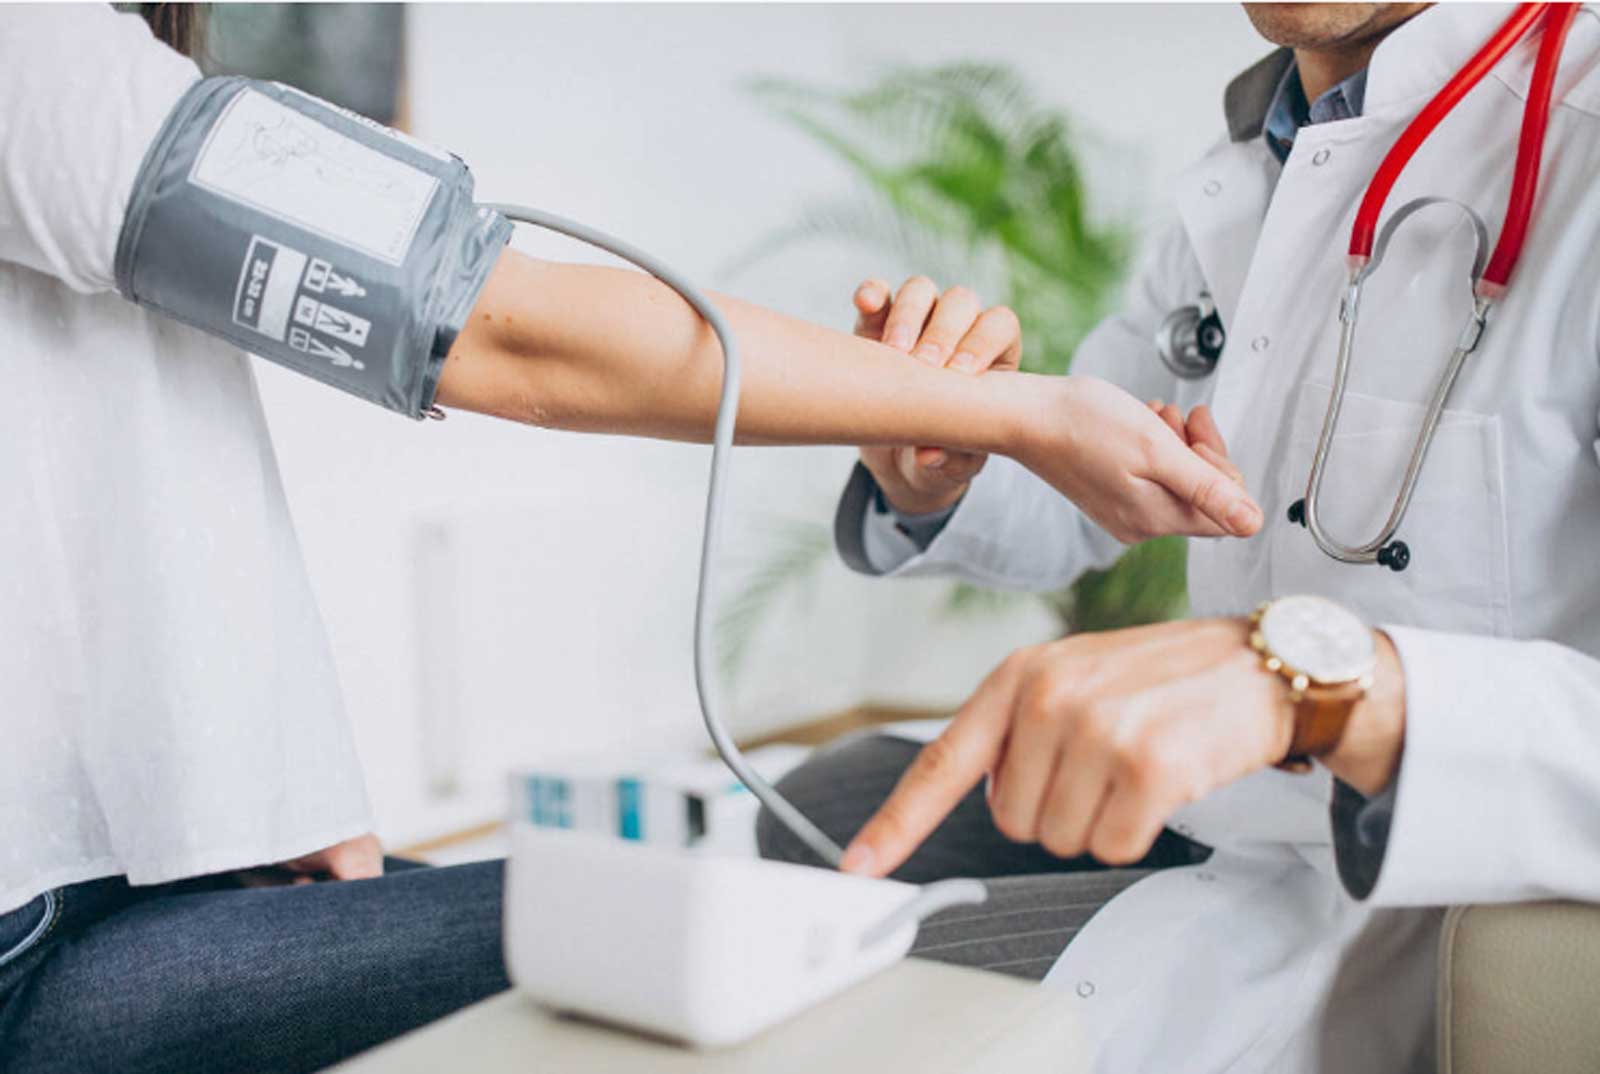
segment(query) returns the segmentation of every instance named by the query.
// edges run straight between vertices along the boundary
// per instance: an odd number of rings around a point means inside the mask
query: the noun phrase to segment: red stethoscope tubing
[[[1542,24],[1543,33],[1523,117],[1513,182],[1500,234],[1482,280],[1495,289],[1503,290],[1512,274],[1525,239],[1535,195],[1554,80],[1566,34],[1579,8],[1575,3],[1522,3],[1479,51],[1444,86],[1403,131],[1374,174],[1356,216],[1348,252],[1353,263],[1360,266],[1370,260],[1379,216],[1391,189],[1417,149],[1429,137],[1436,126],[1518,41],[1525,37],[1536,24]]]

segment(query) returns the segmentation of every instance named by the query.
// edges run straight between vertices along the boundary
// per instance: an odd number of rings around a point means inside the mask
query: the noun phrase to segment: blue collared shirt
[[[1306,126],[1357,117],[1362,114],[1367,76],[1365,67],[1322,94],[1308,105],[1296,64],[1291,64],[1285,72],[1266,115],[1263,136],[1269,148],[1281,162],[1287,159],[1299,129]]]

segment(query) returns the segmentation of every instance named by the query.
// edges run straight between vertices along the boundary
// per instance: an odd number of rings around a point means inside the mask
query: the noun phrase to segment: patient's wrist
[[[984,416],[977,450],[1021,460],[1045,446],[1051,438],[1049,432],[1058,396],[1066,390],[1068,378],[1043,376],[1011,371],[988,372],[971,380],[971,389],[978,400],[980,411]]]

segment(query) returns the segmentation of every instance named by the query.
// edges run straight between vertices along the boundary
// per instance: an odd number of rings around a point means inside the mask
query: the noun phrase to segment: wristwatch
[[[1353,711],[1371,687],[1377,657],[1372,630],[1355,614],[1331,600],[1311,595],[1294,595],[1262,603],[1250,617],[1250,645],[1261,655],[1264,669],[1287,680],[1294,709],[1294,725],[1290,748],[1277,767],[1294,773],[1310,770],[1312,758],[1328,754],[1338,746]]]

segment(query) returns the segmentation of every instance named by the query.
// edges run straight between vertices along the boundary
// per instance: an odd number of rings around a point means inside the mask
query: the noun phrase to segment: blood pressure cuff
[[[137,176],[116,252],[116,286],[125,297],[335,387],[416,419],[431,406],[443,362],[510,233],[510,221],[473,203],[473,178],[461,160],[289,87],[234,77],[216,77],[193,85],[168,118]]]

